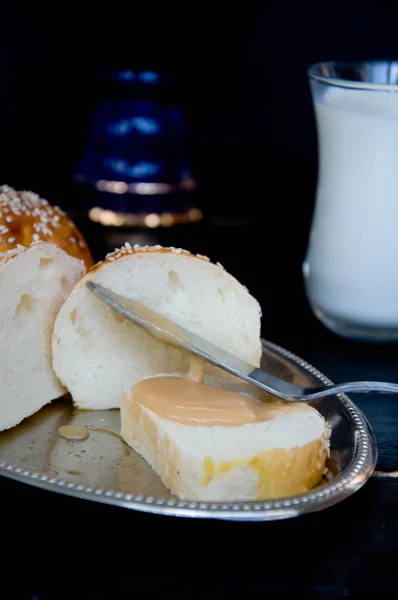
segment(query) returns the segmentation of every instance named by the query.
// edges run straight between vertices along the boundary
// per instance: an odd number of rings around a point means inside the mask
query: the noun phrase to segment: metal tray
[[[0,474],[47,490],[137,510],[168,515],[250,521],[276,520],[321,510],[338,503],[362,487],[374,471],[377,455],[377,449],[373,433],[364,415],[345,395],[339,394],[312,403],[328,421],[332,430],[328,476],[315,488],[304,495],[270,501],[225,503],[180,501],[167,490],[148,464],[120,438],[120,416],[118,410],[100,411],[75,411],[69,398],[58,399],[15,428],[0,434]],[[309,364],[287,351],[267,341],[263,341],[262,366],[277,376],[296,383],[308,386],[331,382]],[[59,437],[57,429],[64,424],[86,425],[90,432],[89,440],[72,442]]]

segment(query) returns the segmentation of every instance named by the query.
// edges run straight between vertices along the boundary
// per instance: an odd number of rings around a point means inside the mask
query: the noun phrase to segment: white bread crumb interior
[[[66,391],[57,378],[52,368],[51,353],[51,333],[56,314],[65,297],[70,291],[86,270],[82,261],[72,257],[55,245],[43,242],[35,242],[28,249],[20,245],[13,249],[0,253],[0,346],[2,350],[0,361],[0,431],[14,426],[52,400],[63,395]]]
[[[138,326],[122,318],[92,294],[86,287],[86,281],[91,280],[125,296],[141,302],[166,317],[259,367],[261,355],[260,326],[260,306],[243,285],[219,265],[214,264],[205,257],[198,257],[180,249],[172,248],[127,246],[107,256],[106,260],[93,267],[77,284],[61,308],[55,322],[52,341],[54,370],[71,394],[75,405],[82,409],[107,409],[120,407],[122,390],[149,376],[185,371],[189,360],[180,352],[157,341]]]

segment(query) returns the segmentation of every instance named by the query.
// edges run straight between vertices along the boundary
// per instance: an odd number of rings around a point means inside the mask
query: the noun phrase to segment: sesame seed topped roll
[[[48,201],[41,198],[36,194],[30,191],[17,191],[8,186],[0,186],[0,253],[11,250],[19,245],[29,247],[33,242],[43,241],[57,245],[69,255],[84,261],[87,269],[92,266],[93,260],[89,249],[83,237],[74,224],[59,207],[51,205]]]

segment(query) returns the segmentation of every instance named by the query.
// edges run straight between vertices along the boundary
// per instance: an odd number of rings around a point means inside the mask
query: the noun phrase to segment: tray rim
[[[0,475],[24,483],[49,491],[53,491],[85,500],[89,500],[154,514],[195,518],[206,518],[245,521],[263,521],[283,519],[319,511],[337,504],[357,491],[367,482],[374,472],[377,460],[377,445],[371,426],[362,412],[345,394],[336,394],[336,398],[345,408],[354,427],[355,444],[354,453],[347,468],[332,481],[301,495],[274,500],[243,502],[209,502],[182,500],[175,498],[167,500],[78,484],[62,479],[45,475],[6,463],[0,459]],[[282,347],[270,341],[262,339],[262,345],[306,371],[325,385],[333,383],[327,377],[309,363]]]

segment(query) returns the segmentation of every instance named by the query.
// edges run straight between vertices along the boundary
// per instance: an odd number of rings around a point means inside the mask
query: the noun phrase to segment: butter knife
[[[124,317],[142,327],[158,340],[200,357],[206,361],[278,397],[288,401],[299,401],[304,402],[344,392],[369,392],[398,393],[398,384],[368,381],[349,382],[316,387],[303,387],[283,380],[257,367],[204,339],[180,325],[173,322],[144,305],[134,300],[118,294],[92,281],[88,281],[86,285],[89,290],[104,303]]]

